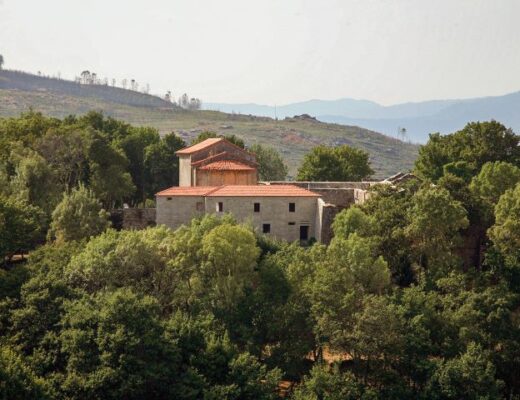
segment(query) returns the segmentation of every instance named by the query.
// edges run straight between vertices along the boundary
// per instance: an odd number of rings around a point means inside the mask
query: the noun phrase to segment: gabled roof
[[[164,190],[160,192],[156,193],[156,196],[197,196],[199,197],[204,196],[219,188],[214,186],[182,186],[180,187],[176,186]]]
[[[212,146],[226,139],[223,138],[209,138],[197,144],[182,149],[177,151],[176,154],[181,155],[187,155],[192,154]]]
[[[223,160],[219,161],[216,161],[203,166],[197,169],[202,170],[214,170],[227,171],[231,170],[238,171],[253,171],[256,169],[252,167],[240,162],[231,160]]]
[[[205,186],[183,187],[172,187],[156,194],[156,196],[188,196],[211,197],[317,197],[321,197],[316,193],[299,187],[294,185],[225,185],[211,187]]]

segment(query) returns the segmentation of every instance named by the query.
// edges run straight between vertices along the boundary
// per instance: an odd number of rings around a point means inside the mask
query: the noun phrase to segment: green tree
[[[367,293],[380,293],[389,285],[390,277],[386,262],[380,257],[374,257],[372,248],[369,240],[361,238],[355,234],[351,234],[348,239],[335,238],[327,250],[324,258],[313,267],[315,271],[311,284],[311,311],[315,321],[315,331],[320,341],[325,342],[342,351],[349,351],[351,346],[349,335],[355,323],[354,315],[361,306],[363,295]]]
[[[297,388],[292,398],[295,400],[373,400],[377,398],[376,393],[371,390],[364,387],[356,378],[352,373],[341,373],[338,367],[328,368],[322,365],[317,365],[312,368],[309,374]]]
[[[242,296],[245,287],[252,284],[255,268],[260,251],[256,245],[256,239],[251,230],[245,227],[223,224],[213,229],[202,238],[202,252],[204,256],[204,262],[202,266],[202,282],[210,288],[210,297],[217,306],[225,309],[230,307]]]
[[[479,174],[472,179],[470,186],[471,191],[483,201],[486,214],[489,220],[492,220],[493,210],[500,197],[506,190],[514,188],[520,181],[520,168],[505,162],[489,162],[484,164]]]
[[[495,368],[493,364],[490,360],[489,354],[481,348],[478,344],[470,343],[465,353],[459,357],[443,362],[441,362],[434,378],[434,382],[439,388],[433,392],[439,391],[442,399],[491,399],[502,399],[501,391],[503,387],[503,382],[495,378]]]
[[[72,259],[65,271],[65,275],[69,283],[74,287],[82,288],[90,293],[94,293],[104,288],[115,289],[123,287],[132,288],[135,292],[155,296],[164,306],[168,305],[175,293],[176,285],[181,285],[174,272],[167,267],[168,247],[168,241],[172,232],[164,227],[156,227],[137,231],[119,231],[109,230],[90,240],[83,250]]]
[[[107,229],[111,225],[108,219],[109,215],[102,207],[99,201],[90,190],[82,186],[74,189],[69,193],[64,193],[62,200],[56,207],[52,214],[52,219],[49,236],[55,238],[57,242],[76,241],[98,235]]]
[[[185,147],[185,142],[173,132],[162,137],[160,143],[152,143],[146,148],[144,162],[146,174],[146,193],[148,198],[153,197],[159,191],[169,187],[178,185],[179,181],[179,160],[175,153],[179,150]]]
[[[223,138],[234,144],[238,146],[238,147],[245,148],[245,144],[243,140],[235,135],[234,134],[230,135],[223,135],[210,131],[204,131],[198,134],[198,136],[192,140],[191,145],[193,145],[201,142],[207,139],[212,138]]]
[[[179,359],[177,349],[164,338],[164,329],[160,321],[160,309],[155,299],[148,296],[137,295],[131,289],[120,289],[113,292],[107,292],[77,300],[67,305],[66,312],[61,323],[63,327],[59,337],[65,362],[64,376],[61,384],[59,390],[62,396],[71,399],[96,398],[115,399],[170,398],[175,396],[177,379],[179,379]]]
[[[373,231],[370,239],[377,244],[376,254],[380,254],[387,261],[395,283],[402,285],[410,284],[415,278],[410,251],[411,243],[405,232],[405,228],[407,224],[407,215],[412,204],[411,200],[417,189],[417,182],[412,181],[403,185],[376,185],[370,189],[371,195],[367,202],[362,205],[362,210],[374,222],[371,227]],[[360,235],[365,236],[365,232],[359,232]]]
[[[280,155],[274,148],[261,145],[262,144],[253,144],[248,150],[255,154],[258,165],[258,171],[260,180],[267,181],[281,181],[286,179],[288,169],[283,159]]]
[[[18,252],[24,252],[33,248],[39,242],[43,239],[44,215],[43,211],[37,207],[30,205],[24,201],[0,196],[0,255],[2,258],[2,262],[9,259]]]
[[[43,157],[31,150],[18,151],[21,149],[13,149],[10,159],[11,163],[14,167],[15,173],[12,177],[9,185],[9,189],[14,197],[25,200],[30,204],[34,205],[45,211],[49,216],[59,200],[59,197],[63,188],[57,181],[55,173]]]
[[[119,145],[123,150],[129,162],[128,168],[131,175],[133,183],[136,188],[134,196],[136,204],[143,203],[146,199],[146,191],[147,181],[145,162],[146,156],[146,148],[153,144],[158,144],[160,141],[160,137],[158,131],[154,128],[139,127],[141,128],[132,128],[129,135],[128,135],[119,141]]]
[[[131,175],[127,172],[128,164],[128,160],[121,150],[114,148],[103,135],[94,132],[90,132],[90,142],[88,155],[90,172],[89,177],[89,182],[90,188],[107,209],[113,208],[116,204],[121,204],[123,200],[131,197],[135,190]]]
[[[33,371],[26,365],[22,359],[16,352],[9,348],[4,346],[0,346],[0,398],[5,399],[17,399],[21,400],[46,399],[50,398],[47,394],[45,385],[43,380],[37,377]]]
[[[497,248],[506,256],[518,257],[520,254],[520,184],[517,184],[515,188],[507,190],[500,198],[495,208],[495,223],[488,232],[489,236]]]
[[[460,231],[468,226],[467,212],[460,202],[454,200],[445,188],[427,186],[418,191],[412,198],[412,204],[408,214],[408,226],[404,229],[412,244],[416,261],[422,266],[430,269],[434,272],[445,267],[451,266],[454,261],[454,250],[460,237]]]
[[[371,218],[367,215],[358,207],[350,207],[337,214],[333,222],[332,227],[335,237],[346,239],[350,234],[355,233],[363,237],[370,236],[373,231],[374,233],[374,223]]]
[[[83,129],[74,126],[64,128],[59,130],[53,129],[49,130],[42,138],[38,140],[37,150],[46,160],[49,165],[52,169],[60,185],[67,190],[71,190],[74,187],[78,186],[81,182],[88,183],[88,133]]]
[[[374,173],[369,164],[369,155],[362,150],[353,148],[347,145],[343,145],[338,147],[329,147],[321,145],[314,148],[310,153],[306,154],[300,167],[297,174],[297,180],[304,181],[359,181],[367,178]]]
[[[486,162],[504,161],[518,166],[520,162],[520,137],[503,125],[495,121],[469,123],[461,130],[449,135],[432,134],[427,144],[421,147],[415,165],[416,172],[421,176],[436,181],[444,174],[444,165],[451,163],[465,162],[465,171],[479,171]]]

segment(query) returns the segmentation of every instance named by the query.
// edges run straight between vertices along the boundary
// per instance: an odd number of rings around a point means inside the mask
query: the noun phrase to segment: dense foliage
[[[512,146],[499,146],[490,150],[475,139],[459,140],[460,135],[501,136],[512,143],[519,138],[495,122],[471,124],[461,132],[445,137],[436,136],[425,146],[417,163],[417,178],[395,185],[375,185],[367,203],[344,210],[335,217],[332,243],[307,246],[279,242],[255,232],[249,225],[238,224],[229,214],[222,217],[208,215],[174,231],[165,227],[117,231],[107,228],[106,217],[90,183],[92,158],[57,152],[44,153],[36,143],[42,131],[62,129],[63,122],[33,116],[20,127],[19,138],[30,151],[24,152],[11,140],[1,140],[10,153],[2,155],[6,183],[0,207],[0,230],[3,254],[10,256],[21,247],[43,244],[29,254],[28,263],[7,263],[0,271],[0,398],[63,399],[278,399],[280,380],[295,382],[292,399],[439,399],[520,399],[520,241],[520,204],[519,161],[511,156]],[[83,134],[99,144],[111,157],[120,154],[146,168],[146,152],[141,159],[131,138],[124,142],[129,155],[115,145],[128,136],[109,128],[111,121],[101,118],[102,125],[63,133],[63,140],[82,142]],[[27,179],[37,172],[67,189],[61,197],[39,188],[40,179]],[[57,161],[50,170],[28,167],[52,153]],[[46,221],[44,194],[57,205]],[[450,154],[457,148],[454,158],[424,157],[433,149],[439,154]],[[46,244],[42,235],[45,222],[53,228]],[[156,143],[149,131],[143,131],[143,143]],[[140,168],[135,168],[130,182],[137,187]],[[425,172],[426,158],[436,172],[429,177]],[[160,153],[169,154],[174,145],[166,143]],[[19,235],[11,239],[6,229],[18,229]]]
[[[360,181],[367,178],[374,173],[369,164],[369,155],[365,151],[345,145],[334,147],[328,147],[321,144],[304,156],[303,161],[297,173],[297,180],[302,181]]]
[[[262,144],[253,144],[248,150],[255,154],[258,164],[258,169],[259,179],[263,181],[282,181],[286,179],[288,171],[288,168],[283,159],[280,155],[274,148],[261,145]]]

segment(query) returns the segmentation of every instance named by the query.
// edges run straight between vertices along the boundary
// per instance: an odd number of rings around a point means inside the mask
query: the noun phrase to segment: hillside
[[[92,110],[101,110],[106,114],[136,125],[147,125],[155,127],[163,133],[174,131],[188,141],[204,130],[210,130],[225,134],[235,134],[243,138],[247,144],[260,143],[275,147],[280,151],[288,163],[290,176],[294,174],[305,153],[318,144],[336,145],[347,144],[369,151],[376,178],[382,178],[402,170],[407,170],[411,168],[417,153],[417,146],[401,142],[397,140],[369,130],[356,127],[325,123],[309,118],[289,118],[277,121],[271,118],[229,114],[213,111],[188,111],[175,107],[156,97],[109,86],[87,86],[65,81],[34,76],[26,74],[22,75],[8,71],[0,71],[0,116],[14,116],[31,108],[52,116],[61,117],[71,114],[82,114]]]
[[[360,126],[395,137],[399,128],[406,128],[408,137],[412,142],[423,143],[427,141],[428,134],[433,132],[450,133],[460,129],[469,121],[481,121],[493,119],[497,120],[516,131],[520,133],[520,91],[506,95],[471,99],[453,100],[439,100],[383,106],[367,100],[343,99],[329,101],[321,100],[313,100],[274,107],[251,104],[222,104],[214,103],[206,104],[205,108],[227,112],[232,112],[266,116],[277,116],[282,118],[288,115],[306,113],[316,116],[320,121],[348,125]]]
[[[32,91],[45,92],[47,91],[64,95],[76,97],[98,99],[115,103],[134,106],[157,107],[173,108],[173,104],[155,96],[139,92],[106,85],[86,85],[67,80],[39,76],[18,71],[4,70],[0,70],[0,89],[12,89],[31,92]]]

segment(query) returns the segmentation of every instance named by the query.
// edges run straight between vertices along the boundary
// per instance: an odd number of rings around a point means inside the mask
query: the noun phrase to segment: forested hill
[[[162,133],[174,131],[187,142],[203,131],[211,131],[226,135],[233,134],[244,139],[247,145],[258,143],[274,147],[281,153],[289,167],[289,176],[294,176],[303,156],[316,146],[322,144],[331,146],[345,144],[368,151],[376,179],[386,177],[397,172],[411,169],[417,154],[418,146],[400,141],[373,131],[354,126],[347,126],[320,122],[312,118],[302,117],[277,120],[271,118],[231,114],[213,111],[189,111],[174,106],[170,103],[154,96],[110,86],[98,85],[84,85],[73,82],[43,77],[11,71],[0,71],[0,117],[15,116],[32,108],[47,115],[62,118],[71,114],[82,115],[92,110],[102,111],[106,115],[125,121],[134,125],[155,127]]]
[[[18,71],[4,70],[0,70],[0,89],[12,89],[24,91],[28,91],[51,92],[57,94],[82,98],[93,98],[101,100],[120,104],[134,106],[155,107],[174,108],[173,104],[158,97],[140,92],[102,84],[89,84],[87,85],[68,80],[46,77]]]

